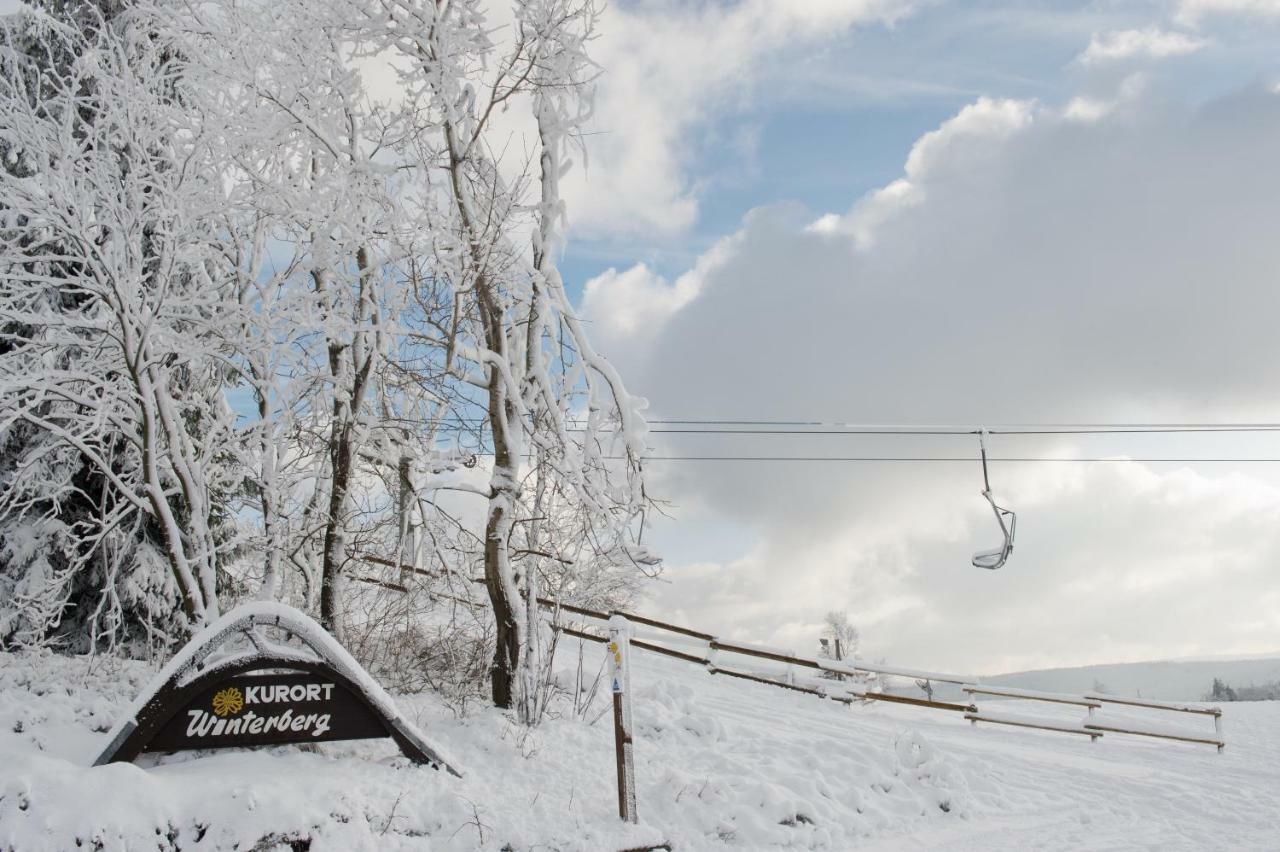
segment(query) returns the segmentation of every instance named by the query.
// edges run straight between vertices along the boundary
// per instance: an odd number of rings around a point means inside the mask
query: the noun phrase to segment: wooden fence
[[[537,599],[543,616],[553,630],[583,640],[598,643],[608,642],[604,630],[613,615],[622,616],[632,627],[631,647],[704,667],[710,674],[727,676],[849,704],[856,702],[884,702],[960,713],[974,725],[984,723],[1090,736],[1094,743],[1106,734],[1122,734],[1215,746],[1220,753],[1225,747],[1221,709],[1100,694],[1076,695],[982,685],[979,679],[857,660],[845,661],[800,656],[750,643],[722,640],[712,634],[625,611],[604,612],[544,598]],[[1085,717],[1079,721],[1002,713],[1003,706],[1022,701],[1085,709]],[[1211,717],[1214,723],[1214,735],[1185,728],[1171,728],[1132,715],[1149,711]],[[913,680],[925,694],[925,698],[881,691],[867,685],[874,674]],[[968,698],[967,704],[933,699],[933,684],[957,686]],[[394,561],[362,556],[366,563],[433,577],[440,575],[417,568],[403,569]],[[379,578],[361,576],[354,579],[394,591],[408,591],[403,585]],[[487,601],[434,593],[470,606],[487,606]],[[1117,718],[1097,714],[1108,709],[1130,714]],[[977,695],[990,699],[980,710]],[[476,584],[484,584],[481,578],[465,578]]]

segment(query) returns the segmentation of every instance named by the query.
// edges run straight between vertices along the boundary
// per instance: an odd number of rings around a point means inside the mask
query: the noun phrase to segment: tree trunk
[[[413,485],[411,473],[411,458],[407,455],[401,455],[398,464],[398,523],[399,545],[397,558],[399,562],[399,581],[402,586],[408,587],[412,579],[416,552],[415,530],[412,522],[413,492]]]
[[[325,630],[337,638],[341,625],[341,591],[338,587],[345,549],[344,518],[351,473],[352,451],[351,419],[353,406],[346,362],[348,345],[336,337],[331,337],[327,344],[329,368],[334,385],[330,430],[327,450],[329,458],[331,476],[324,525],[324,542],[321,556],[320,621]],[[328,272],[317,270],[312,272],[317,292],[327,299],[331,310],[336,306],[336,300],[329,293]]]
[[[339,426],[335,423],[330,442],[330,456],[333,472],[325,529],[320,598],[321,626],[341,642],[341,571],[345,553],[345,513],[350,482],[352,456],[351,431],[345,423]]]
[[[496,623],[496,647],[490,671],[493,703],[500,708],[512,708],[515,698],[515,677],[520,655],[521,638],[510,573],[508,543],[513,519],[515,481],[514,460],[507,429],[510,422],[506,404],[506,389],[503,376],[498,369],[491,367],[489,377],[489,407],[495,456],[484,551],[484,576]]]
[[[342,571],[346,558],[346,515],[357,450],[358,416],[362,409],[365,391],[377,352],[376,342],[370,344],[361,325],[377,319],[371,307],[372,273],[368,249],[360,246],[356,254],[359,288],[352,319],[353,334],[349,345],[333,337],[328,344],[329,367],[335,385],[329,448],[332,475],[322,561],[320,613],[322,626],[341,642],[343,591]],[[325,274],[314,274],[318,289],[328,286]]]

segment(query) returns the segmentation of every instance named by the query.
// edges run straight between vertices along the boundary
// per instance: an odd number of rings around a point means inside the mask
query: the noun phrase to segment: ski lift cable
[[[884,462],[965,463],[970,464],[976,459],[964,456],[702,456],[680,455],[654,455],[641,457],[642,461],[745,462]],[[1178,463],[1190,464],[1199,463],[1280,463],[1280,458],[1229,458],[1225,457],[1167,458],[1115,456],[1111,457],[993,457],[989,461],[1005,463]],[[609,456],[608,460],[625,460],[624,456]]]
[[[750,421],[674,420],[654,419],[648,421],[650,434],[829,435],[954,436],[979,434],[979,427],[956,425],[917,425],[861,424],[819,421]],[[1080,424],[1011,424],[985,429],[987,435],[1028,435],[1149,434],[1204,433],[1260,433],[1280,431],[1280,423],[1184,423]],[[447,426],[453,430],[481,426],[487,421],[483,418],[468,419],[451,418]],[[665,428],[669,426],[732,427],[771,427],[767,428]],[[580,421],[569,420],[569,428],[580,431]]]
[[[900,463],[955,463],[972,464],[976,458],[971,456],[756,456],[649,455],[639,457],[638,461],[697,462],[827,462],[872,463],[877,462]],[[1109,457],[991,457],[988,461],[1004,463],[1114,463],[1183,464],[1214,463],[1231,464],[1280,463],[1280,457],[1271,458],[1259,457],[1247,458],[1209,457],[1189,458],[1113,456]],[[600,458],[607,461],[625,461],[628,457],[614,455]],[[492,451],[478,451],[470,454],[492,458]]]
[[[1099,432],[1122,432],[1239,431],[1280,431],[1280,422],[1216,422],[1175,423],[1167,422],[1104,423],[1016,423],[987,426],[947,424],[870,424],[836,421],[698,420],[651,419],[648,423],[664,425],[761,426],[787,426],[837,429],[847,431],[881,431],[894,434],[953,434],[976,435],[980,430],[990,434],[1024,434],[1054,433],[1070,434]]]
[[[769,435],[856,435],[897,436],[966,436],[978,434],[976,429],[918,429],[851,427],[844,429],[767,429],[745,428],[723,429],[678,429],[660,428],[648,429],[650,433],[662,434]],[[985,431],[989,435],[1023,436],[1046,435],[1139,434],[1205,434],[1217,432],[1234,433],[1280,431],[1280,427],[1233,427],[1099,428],[1054,428],[990,429]]]

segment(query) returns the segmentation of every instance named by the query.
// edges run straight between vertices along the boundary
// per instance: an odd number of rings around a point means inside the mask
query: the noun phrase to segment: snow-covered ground
[[[409,716],[462,763],[463,780],[408,764],[387,741],[174,755],[145,767],[122,764],[90,769],[108,729],[152,674],[144,665],[36,654],[0,655],[0,849],[26,851],[79,849],[619,849],[666,840],[676,849],[765,848],[881,849],[1275,849],[1280,810],[1280,703],[1226,705],[1227,750],[1111,735],[1096,743],[1083,736],[971,725],[952,713],[886,705],[848,707],[785,691],[707,674],[690,665],[637,652],[633,674],[640,826],[630,829],[617,823],[611,720],[555,719],[527,737],[499,713],[483,710],[459,721],[431,695],[398,700]]]

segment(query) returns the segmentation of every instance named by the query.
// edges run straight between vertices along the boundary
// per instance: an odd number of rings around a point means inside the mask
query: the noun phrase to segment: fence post
[[[629,678],[630,624],[625,617],[617,613],[610,615],[608,648],[612,659],[611,686],[614,714],[615,745],[617,768],[619,815],[623,821],[633,823],[638,822],[632,748],[632,714]]]
[[[1222,753],[1225,747],[1225,741],[1223,737],[1222,717],[1220,709],[1218,713],[1214,715],[1215,732],[1218,743],[1217,748],[1217,753]]]

